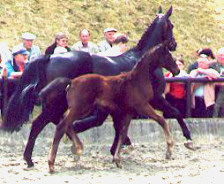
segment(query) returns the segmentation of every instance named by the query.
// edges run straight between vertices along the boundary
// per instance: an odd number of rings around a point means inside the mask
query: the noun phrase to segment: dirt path
[[[117,169],[115,165],[111,162],[112,158],[109,153],[109,145],[97,145],[85,146],[84,154],[78,162],[71,153],[70,148],[70,143],[65,141],[60,146],[58,156],[57,156],[55,168],[57,172],[53,174],[48,173],[47,157],[49,150],[51,139],[40,140],[34,151],[33,159],[35,162],[35,167],[28,170],[22,156],[26,139],[20,132],[13,135],[2,133],[0,135],[0,183],[3,184],[39,184],[52,183],[56,184],[71,183],[94,184],[120,183],[163,184],[219,184],[223,183],[224,173],[224,141],[222,136],[208,136],[195,138],[196,145],[198,149],[195,153],[184,148],[182,140],[176,142],[173,156],[173,160],[165,160],[165,145],[164,141],[160,142],[134,144],[134,150],[128,154],[122,155],[123,165],[123,169]]]

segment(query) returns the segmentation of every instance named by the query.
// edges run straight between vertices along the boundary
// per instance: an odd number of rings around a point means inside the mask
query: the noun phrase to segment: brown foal
[[[76,120],[83,118],[90,114],[96,106],[105,110],[112,116],[116,133],[118,134],[115,153],[113,157],[113,160],[119,168],[121,167],[120,152],[122,141],[127,135],[129,125],[134,114],[138,113],[139,114],[150,117],[158,123],[162,128],[164,132],[167,145],[166,158],[171,158],[173,147],[173,141],[170,135],[169,127],[163,117],[157,114],[149,103],[149,102],[153,97],[153,90],[151,85],[151,81],[149,76],[149,72],[153,72],[157,67],[165,67],[176,75],[179,71],[173,59],[167,48],[164,44],[159,44],[158,46],[154,47],[147,52],[136,65],[132,71],[115,76],[104,76],[96,74],[89,74],[78,77],[70,81],[70,84],[67,90],[67,99],[69,108],[68,109],[63,120],[58,124],[55,133],[54,138],[49,155],[48,163],[50,172],[54,172],[54,164],[59,144],[61,139],[65,133],[70,137],[74,144],[78,155],[82,155],[83,146],[81,142],[72,127],[72,123]]]

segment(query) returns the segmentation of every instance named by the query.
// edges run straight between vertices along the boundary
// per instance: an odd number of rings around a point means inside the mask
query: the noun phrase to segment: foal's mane
[[[153,47],[146,52],[137,63],[135,66],[135,68],[139,65],[140,65],[145,61],[143,60],[147,60],[149,62],[153,61],[153,59],[155,59],[150,56],[156,52],[156,51],[162,47],[163,47],[166,42],[162,43],[161,43]]]

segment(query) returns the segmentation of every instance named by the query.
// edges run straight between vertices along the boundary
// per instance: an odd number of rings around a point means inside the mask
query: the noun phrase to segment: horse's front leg
[[[164,118],[163,117],[156,114],[154,109],[153,109],[151,105],[147,104],[146,104],[139,107],[138,112],[139,114],[151,117],[153,119],[161,126],[164,132],[166,140],[167,146],[166,158],[169,159],[171,158],[173,150],[173,147],[174,145],[172,137],[170,135],[169,127]]]
[[[184,120],[181,114],[178,109],[177,109],[170,104],[162,95],[155,95],[155,96],[152,102],[154,107],[157,109],[163,111],[161,112],[166,112],[168,114],[172,117],[176,119],[177,119],[178,122],[180,126],[184,136],[187,140],[184,144],[186,148],[191,149],[189,150],[194,150],[193,141],[192,143],[191,133],[189,129],[184,121]]]
[[[113,162],[115,162],[115,163],[118,168],[122,168],[120,157],[120,154],[121,146],[124,141],[124,140],[127,136],[127,134],[131,119],[131,116],[129,115],[121,115],[123,116],[119,116],[113,117],[114,125],[116,133],[116,136],[114,141],[113,146],[115,146],[115,152],[113,158]]]
[[[32,125],[28,140],[24,153],[24,158],[27,163],[28,167],[33,167],[34,165],[34,164],[31,158],[36,139],[39,134],[43,129],[49,122],[49,121],[47,117],[48,115],[42,112],[33,122]]]

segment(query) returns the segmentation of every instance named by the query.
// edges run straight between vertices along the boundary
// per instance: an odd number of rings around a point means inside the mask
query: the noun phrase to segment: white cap
[[[117,32],[117,29],[113,28],[106,28],[105,30],[104,28],[104,33],[109,32]]]
[[[21,38],[27,40],[32,40],[36,39],[36,36],[35,35],[28,32],[24,32],[26,33],[23,33]]]

